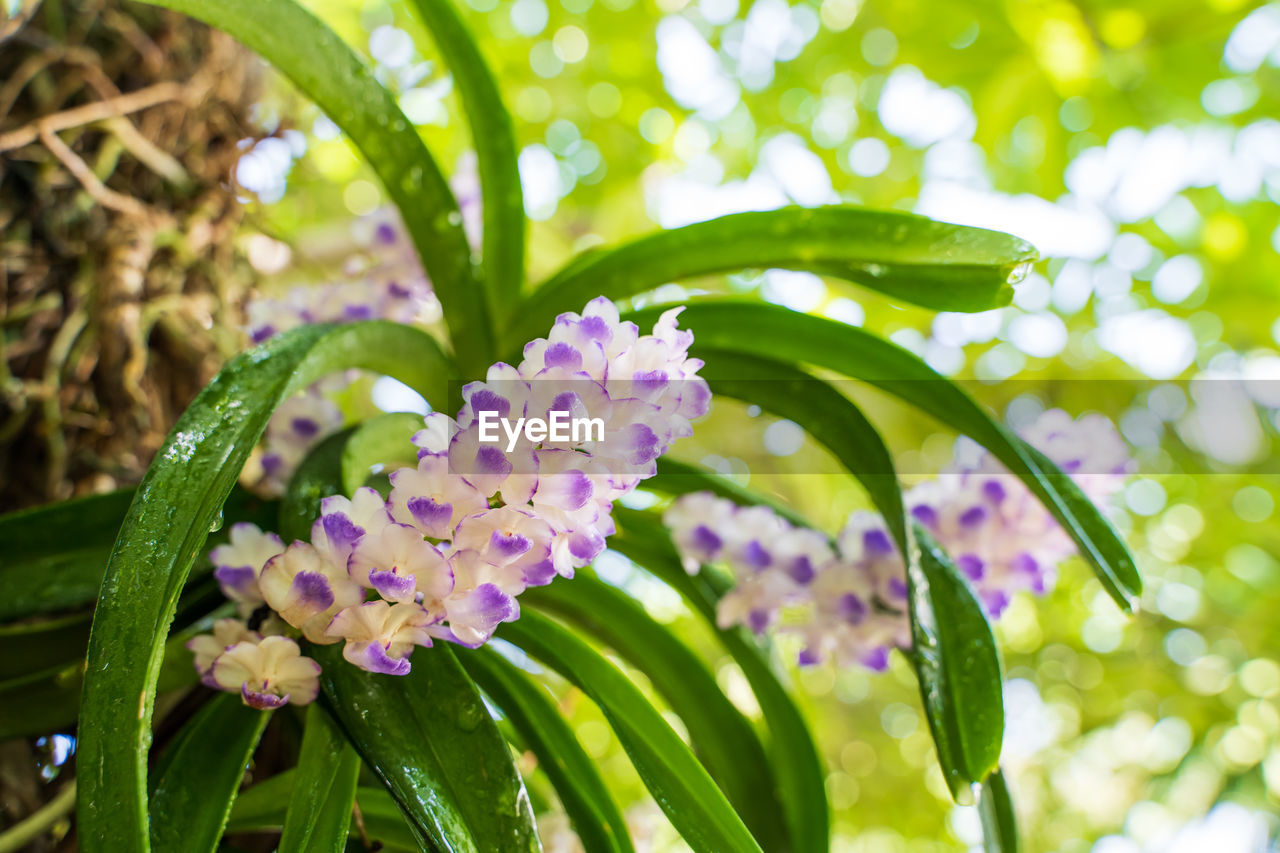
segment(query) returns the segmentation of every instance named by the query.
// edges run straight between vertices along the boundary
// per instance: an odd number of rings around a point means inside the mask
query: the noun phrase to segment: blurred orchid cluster
[[[260,295],[248,302],[246,334],[255,345],[295,327],[317,323],[337,323],[379,319],[408,324],[426,323],[439,315],[439,304],[407,234],[393,210],[372,215],[356,223],[352,230],[360,250],[347,258],[342,274],[349,280],[325,285],[299,284],[277,297]],[[342,428],[346,419],[337,399],[360,378],[360,371],[349,371],[319,380],[290,399],[274,413],[266,431],[261,453],[243,475],[247,485],[264,496],[279,496],[303,458],[317,443]]]
[[[279,537],[246,523],[233,527],[229,543],[211,551],[216,577],[227,597],[238,604],[241,620],[225,619],[189,643],[204,684],[243,695],[246,704],[262,708],[310,701],[316,696],[318,667],[288,635],[299,633],[311,644],[345,643],[343,657],[366,671],[396,675],[408,674],[412,649],[440,639],[470,647],[485,644],[500,623],[519,618],[518,596],[528,587],[544,585],[592,562],[614,530],[612,504],[655,473],[655,462],[675,440],[692,434],[691,420],[707,413],[711,392],[697,373],[703,362],[687,357],[693,334],[677,327],[678,308],[663,314],[650,335],[641,335],[635,323],[621,322],[614,304],[601,296],[582,312],[561,314],[547,338],[528,343],[519,367],[494,363],[485,380],[462,387],[464,403],[456,420],[436,412],[425,417],[425,428],[412,437],[418,448],[418,466],[392,472],[388,497],[366,486],[350,497],[325,497],[308,541],[286,545]],[[509,418],[547,417],[551,412],[587,413],[601,420],[604,429],[593,437],[561,441],[524,439],[507,447],[481,440],[480,413]]]
[[[759,634],[774,627],[802,638],[801,665],[833,659],[838,666],[858,664],[877,671],[887,668],[890,649],[910,646],[906,568],[883,517],[864,510],[852,514],[834,541],[819,531],[793,525],[766,506],[742,507],[706,491],[679,498],[663,516],[687,570],[696,574],[705,563],[729,566],[737,583],[719,603],[718,620],[722,628],[740,624]],[[908,513],[949,553],[990,618],[999,618],[1017,592],[1045,593],[1052,585],[1059,565],[1076,551],[1070,538],[1027,487],[982,447],[962,438],[950,466],[936,478],[917,485],[903,495]],[[1046,410],[1023,437],[1072,477],[1088,497],[1101,506],[1119,491],[1132,468],[1127,446],[1109,419],[1096,414],[1074,419],[1063,410]]]

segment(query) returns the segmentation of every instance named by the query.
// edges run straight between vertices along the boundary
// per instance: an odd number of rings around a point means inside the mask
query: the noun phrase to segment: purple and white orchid
[[[242,615],[246,616],[263,603],[263,598],[257,581],[263,568],[270,559],[284,551],[284,543],[276,534],[263,531],[251,523],[244,522],[233,525],[230,531],[228,543],[211,550],[209,557],[215,567],[214,576],[226,597],[238,604]]]
[[[410,669],[408,656],[415,645],[429,646],[433,643],[427,628],[439,619],[422,608],[406,603],[389,604],[385,601],[369,601],[358,605],[346,608],[337,614],[327,628],[327,633],[335,639],[345,640],[343,655],[350,662],[368,671],[394,675],[405,675]]]
[[[350,579],[344,568],[339,568],[312,544],[294,541],[282,554],[272,558],[264,568],[259,581],[266,604],[285,621],[300,631],[309,641],[321,644],[335,641],[325,633],[328,624],[338,612],[364,600],[364,589]]]
[[[621,320],[612,302],[599,297],[580,314],[561,314],[548,338],[531,342],[519,367],[493,364],[483,380],[463,388],[464,405],[455,419],[433,412],[413,439],[419,449],[417,466],[392,472],[388,499],[369,487],[324,499],[309,541],[284,546],[279,538],[250,527],[233,529],[231,544],[213,551],[224,590],[256,624],[276,626],[276,617],[316,645],[343,642],[344,659],[371,672],[399,675],[409,672],[412,649],[439,639],[475,648],[487,642],[501,623],[519,618],[518,595],[591,563],[614,531],[611,505],[655,472],[655,461],[709,409],[710,391],[697,373],[703,362],[687,357],[693,334],[677,327],[678,308],[664,313],[649,336]],[[295,665],[289,649],[234,621],[190,643],[206,683],[241,693],[256,708],[311,700],[316,691],[301,682],[311,663]],[[553,418],[560,412],[600,421],[596,434],[512,435],[502,444],[484,440],[482,417]],[[778,577],[794,587],[817,546],[806,531],[796,531],[790,551],[778,555]],[[309,429],[321,408],[298,402],[289,407],[290,422],[277,424],[299,445],[323,430]],[[270,667],[287,667],[289,682]]]
[[[319,691],[318,678],[320,667],[315,661],[302,655],[298,643],[284,636],[269,636],[258,641],[246,640],[234,644],[216,658],[211,665],[210,680],[221,690],[240,693],[245,704],[255,708],[268,710],[280,707],[291,701],[297,704],[307,704],[314,700]]]
[[[736,584],[719,603],[718,619],[722,627],[741,624],[758,633],[774,627],[801,636],[804,644],[799,656],[802,665],[833,658],[839,666],[856,664],[880,671],[886,667],[890,650],[910,645],[905,564],[882,518],[868,511],[853,512],[838,537],[835,551],[817,531],[796,528],[765,506],[741,507],[707,492],[684,495],[663,516],[687,570],[697,572],[702,564],[725,563],[734,572]],[[950,554],[987,613],[998,618],[1018,592],[1045,593],[1052,585],[1057,566],[1076,550],[1068,536],[1025,485],[976,444],[960,442],[955,461],[940,477],[913,487],[904,495],[908,511]],[[1074,420],[1060,409],[1045,412],[1027,432],[1027,440],[1073,477],[1086,493],[1100,504],[1116,493],[1133,467],[1125,443],[1109,420],[1096,414]]]
[[[256,296],[247,303],[245,334],[254,345],[301,325],[381,319],[406,324],[426,325],[440,317],[440,305],[406,231],[394,211],[380,211],[353,222],[354,252],[346,259],[343,270],[344,281],[320,285],[300,283],[277,296]],[[244,474],[245,483],[266,496],[280,496],[298,465],[313,446],[342,427],[347,418],[334,400],[361,375],[357,370],[319,380],[290,399],[274,414],[265,433],[261,455]]]

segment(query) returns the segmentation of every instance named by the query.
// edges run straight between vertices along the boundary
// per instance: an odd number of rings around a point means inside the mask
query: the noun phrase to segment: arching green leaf
[[[737,851],[761,851],[758,845],[708,774],[686,745],[623,673],[572,633],[545,616],[526,610],[518,621],[502,625],[497,635],[514,643],[574,683],[596,703],[607,718],[647,787],[687,843],[700,853],[733,853]]]
[[[359,756],[317,702],[307,709],[295,784],[292,789],[279,846],[279,853],[338,853],[345,850],[360,764]]]
[[[608,791],[605,782],[592,759],[587,755],[546,690],[491,649],[484,648],[459,654],[459,660],[467,671],[498,706],[538,759],[539,765],[547,775],[586,850],[607,853],[626,853],[633,850],[625,820]]]
[[[623,299],[671,282],[714,273],[734,272],[749,268],[782,268],[812,271],[852,281],[899,299],[936,310],[979,311],[1006,304],[1012,297],[1011,276],[1038,256],[1031,244],[1001,232],[943,223],[910,214],[844,206],[739,213],[650,235],[615,248],[593,251],[575,260],[538,288],[503,337],[505,351],[516,349],[527,340],[543,334],[560,310],[577,310],[595,295]]]
[[[429,30],[455,81],[468,122],[477,156],[482,195],[482,254],[491,316],[496,320],[516,310],[523,282],[526,226],[522,189],[517,164],[518,155],[513,124],[501,97],[496,80],[482,56],[479,47],[450,0],[413,0],[413,4]]]
[[[133,497],[132,489],[91,496],[0,516],[0,541],[4,547],[5,558],[0,566],[0,622],[79,605],[96,595],[102,573],[121,522]]]
[[[570,581],[527,590],[521,602],[561,617],[615,650],[645,674],[684,723],[694,750],[764,849],[786,850],[786,826],[776,793],[776,784],[761,743],[750,723],[722,692],[713,676],[701,659],[669,630],[652,619],[638,602],[583,570]]]
[[[327,704],[366,764],[379,776],[400,807],[423,847],[448,851],[535,851],[540,848],[529,799],[508,747],[486,709],[479,692],[446,643],[414,651],[410,674],[394,677],[366,672],[344,661],[339,644],[310,649],[322,666],[321,683]]]
[[[147,849],[146,767],[151,735],[151,717],[166,635],[187,576],[211,529],[220,523],[222,504],[276,405],[316,378],[339,369],[361,367],[397,377],[430,398],[437,395],[450,364],[433,339],[422,331],[391,323],[373,322],[343,326],[307,326],[294,329],[231,361],[200,394],[179,419],[138,488],[107,567],[91,631],[82,704],[78,760],[80,791],[78,816],[81,845],[87,850]]]
[[[245,706],[238,695],[221,694],[214,697],[190,720],[162,755],[157,767],[151,797],[150,843],[153,850],[178,853],[199,853],[216,849],[246,768],[270,714]]]

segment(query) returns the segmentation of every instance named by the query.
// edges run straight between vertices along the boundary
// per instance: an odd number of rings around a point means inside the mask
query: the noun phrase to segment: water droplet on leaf
[[[1016,284],[1024,280],[1029,273],[1032,267],[1032,261],[1026,261],[1017,265],[1011,272],[1007,280],[1009,284]]]
[[[469,732],[473,731],[478,727],[484,716],[484,710],[480,705],[469,703],[459,711],[457,718],[457,724],[460,729],[465,732]]]

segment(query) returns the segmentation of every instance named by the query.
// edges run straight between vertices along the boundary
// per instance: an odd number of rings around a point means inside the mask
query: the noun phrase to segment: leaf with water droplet
[[[82,847],[91,852],[146,848],[147,752],[160,655],[183,588],[213,523],[275,407],[301,387],[330,372],[357,367],[394,376],[440,402],[453,367],[431,335],[408,326],[378,321],[344,326],[313,325],[296,328],[233,360],[184,412],[144,478],[124,520],[103,579],[89,643],[80,722],[78,823]],[[225,421],[218,404],[229,396],[245,401],[244,417]]]
[[[602,853],[634,853],[625,820],[610,794],[593,759],[588,756],[552,696],[543,686],[491,648],[483,648],[463,655],[459,661],[496,705],[527,747],[538,759],[540,767],[551,781],[585,849]],[[520,812],[527,808],[527,789],[518,792],[516,801],[503,806]]]
[[[908,567],[909,602],[912,625],[913,647],[910,654],[918,675],[923,703],[944,775],[956,801],[964,806],[974,803],[972,784],[981,783],[997,764],[1003,735],[1002,675],[993,635],[980,605],[946,553],[917,525],[915,529],[919,558]]]
[[[368,673],[345,662],[338,645],[311,649],[322,665],[321,684],[330,707],[366,764],[384,781],[425,848],[464,851],[537,851],[539,847],[531,809],[511,752],[488,713],[474,683],[462,669],[448,643],[414,651],[411,672],[402,678]]]
[[[543,333],[559,312],[602,294],[616,300],[634,296],[665,283],[713,273],[734,273],[745,269],[778,268],[801,270],[848,280],[906,302],[941,311],[985,311],[1008,303],[1012,297],[1010,273],[1038,256],[1034,248],[1021,239],[995,231],[938,222],[911,214],[842,205],[809,209],[795,208],[735,214],[653,234],[573,261],[539,288],[521,312],[504,343],[516,358],[524,342]]]
[[[1007,281],[1011,285],[1015,285],[1023,281],[1030,272],[1033,266],[1033,262],[1029,260],[1015,266],[1009,274]]]
[[[468,732],[474,731],[476,728],[487,716],[482,706],[478,704],[462,703],[458,711],[456,721],[458,728],[463,731]]]

